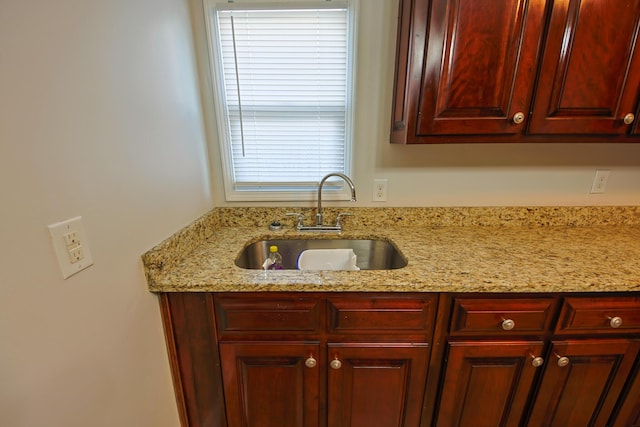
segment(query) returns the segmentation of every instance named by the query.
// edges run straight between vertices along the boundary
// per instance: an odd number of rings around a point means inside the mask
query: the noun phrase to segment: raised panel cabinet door
[[[542,36],[545,0],[496,0],[480,2],[476,0],[434,0],[432,4],[425,55],[424,75],[416,126],[418,135],[516,134],[522,132],[528,111],[533,84],[539,42]]]
[[[527,427],[566,427],[579,426],[606,427],[615,405],[628,378],[639,349],[639,342],[625,339],[592,339],[580,340],[554,341],[551,349],[546,366]]]
[[[621,406],[615,417],[615,421],[610,425],[613,427],[640,427],[640,367],[637,368],[629,387],[626,391],[626,394],[622,400]]]
[[[335,427],[419,427],[423,400],[429,351],[426,343],[417,344],[411,343],[329,343],[328,351],[328,426]]]
[[[439,427],[520,427],[527,400],[537,371],[545,363],[540,357],[543,350],[543,342],[539,341],[469,341],[449,343],[444,377],[435,425]]]
[[[302,343],[270,342],[268,343],[221,343],[220,348],[224,393],[226,402],[228,427],[319,427],[319,380],[320,376],[319,343]]]
[[[565,0],[553,2],[550,20],[530,122],[529,134],[589,134],[612,135],[627,133],[632,125],[640,86],[640,49],[636,48],[640,19],[640,0]]]

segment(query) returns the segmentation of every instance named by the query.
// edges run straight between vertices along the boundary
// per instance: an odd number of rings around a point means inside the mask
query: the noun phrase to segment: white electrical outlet
[[[74,264],[84,259],[84,251],[82,245],[76,245],[68,249],[69,259],[72,264]]]
[[[70,232],[63,235],[65,242],[65,243],[68,247],[73,246],[78,244],[78,237],[77,232],[73,231]]]
[[[608,179],[611,170],[596,170],[590,193],[594,194],[603,193],[605,192]]]
[[[85,232],[81,221],[81,217],[77,217],[47,226],[52,240],[52,244],[64,279],[88,267],[93,264],[92,258],[89,250]]]
[[[388,179],[374,179],[373,196],[372,200],[375,202],[383,202],[387,201],[387,195]]]

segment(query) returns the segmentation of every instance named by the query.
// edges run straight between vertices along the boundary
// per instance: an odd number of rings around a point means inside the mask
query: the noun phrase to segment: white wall
[[[512,206],[535,205],[640,205],[640,144],[505,144],[404,146],[388,144],[394,72],[397,0],[360,0],[357,87],[354,156],[355,160],[353,178],[358,188],[358,206]],[[240,204],[225,202],[219,156],[215,140],[210,151],[213,165],[212,188],[216,206],[231,206]],[[611,173],[605,194],[589,194],[596,168],[610,169]],[[389,180],[387,203],[372,202],[373,178],[385,178]],[[215,131],[209,133],[211,140],[215,139]],[[216,125],[210,121],[209,129]]]
[[[1,0],[0,5],[0,425],[8,427],[173,426],[179,425],[156,296],[148,293],[139,255],[211,208],[203,131],[195,73],[188,8],[185,0]],[[47,225],[81,214],[95,265],[63,281],[49,241]]]

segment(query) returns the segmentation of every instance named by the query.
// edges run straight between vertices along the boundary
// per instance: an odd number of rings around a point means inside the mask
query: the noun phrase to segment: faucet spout
[[[356,201],[356,195],[355,186],[353,182],[347,175],[340,173],[334,172],[336,173],[330,173],[323,177],[319,184],[318,189],[318,194],[317,198],[318,204],[317,209],[316,222],[317,226],[323,226],[322,201],[322,189],[324,184],[327,179],[333,176],[339,177],[345,181],[349,185],[351,193],[351,201]]]

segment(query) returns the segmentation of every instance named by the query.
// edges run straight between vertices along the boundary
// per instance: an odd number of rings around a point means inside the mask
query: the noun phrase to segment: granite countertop
[[[289,225],[283,231],[272,232],[264,225],[285,212],[261,209],[214,210],[143,255],[149,290],[153,292],[302,291],[383,292],[615,292],[640,291],[640,208],[515,208],[456,210],[395,209],[382,216],[375,209],[351,210],[359,219],[346,218],[344,231],[340,235],[298,232]],[[249,270],[237,267],[234,262],[241,250],[249,243],[268,238],[295,238],[301,236],[315,238],[377,238],[392,241],[409,261],[403,269],[347,271]],[[371,217],[376,218],[377,223],[371,224]]]
[[[246,270],[235,266],[234,261],[246,243],[268,238],[301,236],[298,232],[271,233],[251,227],[240,227],[221,230],[194,250],[190,256],[158,275],[150,286],[151,291],[321,291],[525,292],[640,291],[640,226],[597,226],[588,228],[526,228],[460,227],[369,230],[351,230],[342,233],[341,238],[379,238],[392,240],[408,260],[408,266],[398,270],[324,271],[304,271],[290,270],[276,271]],[[339,236],[323,236],[331,239]]]

